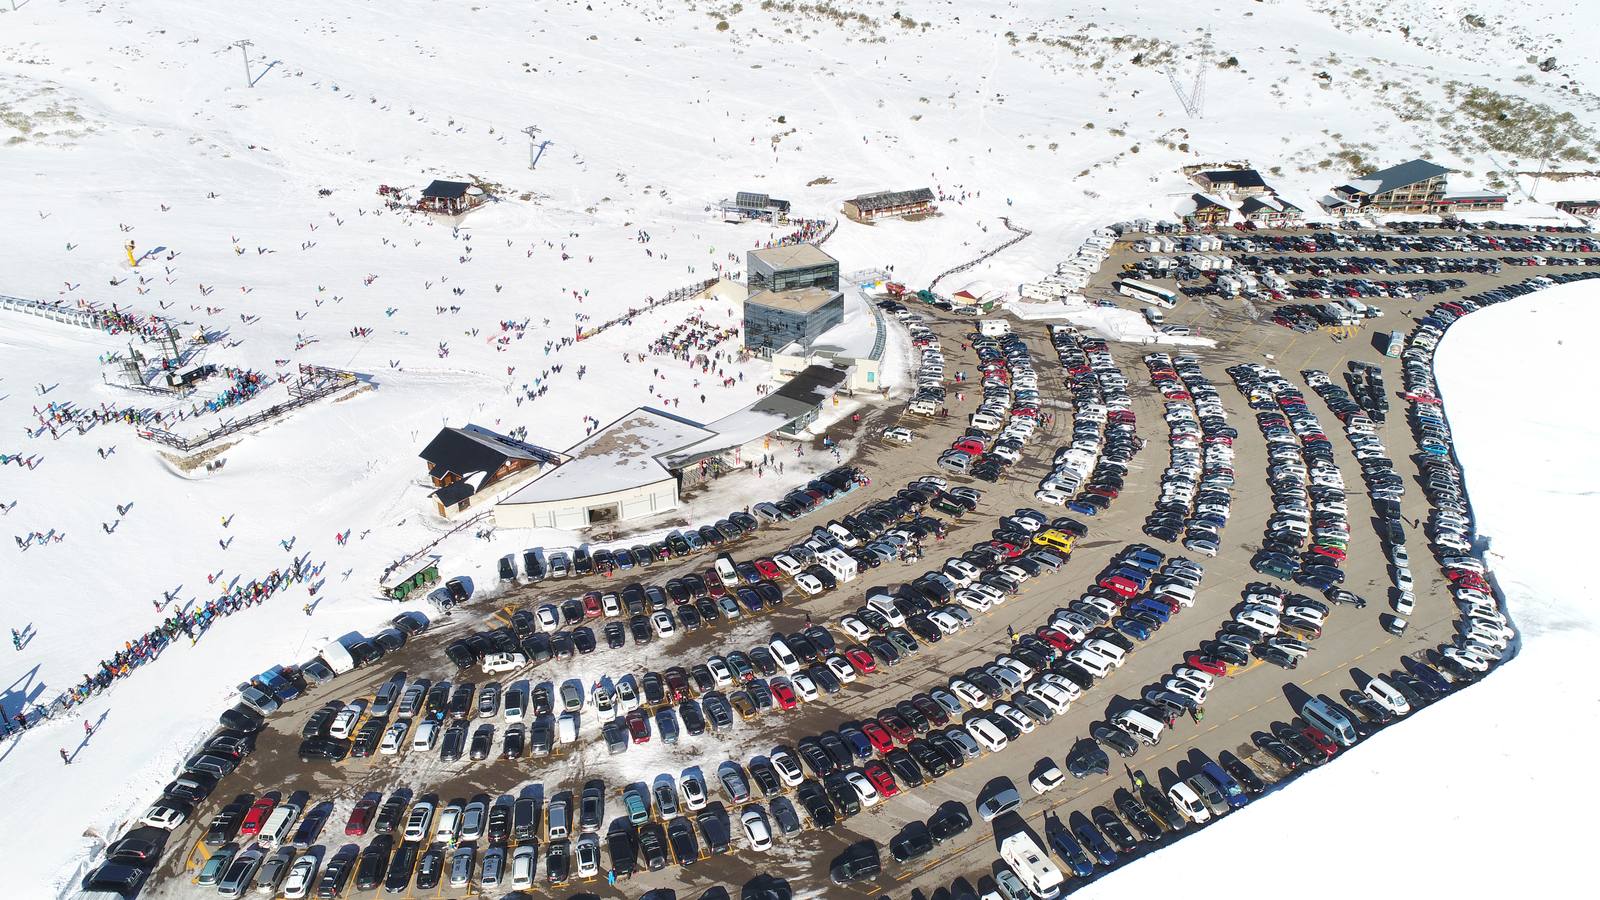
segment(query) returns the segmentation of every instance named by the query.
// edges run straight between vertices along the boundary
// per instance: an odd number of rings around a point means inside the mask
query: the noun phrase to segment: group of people
[[[146,633],[125,642],[124,647],[101,661],[93,673],[84,674],[82,680],[62,693],[48,704],[6,715],[8,732],[24,730],[40,720],[73,708],[101,691],[115,681],[127,677],[141,666],[157,658],[167,647],[181,636],[196,644],[216,620],[262,603],[291,586],[311,581],[321,573],[323,565],[309,565],[304,558],[295,560],[289,569],[275,569],[265,577],[239,584],[194,609],[175,611]],[[175,601],[174,594],[167,594],[165,601],[151,601],[158,611]],[[14,647],[21,649],[21,636],[13,629]]]

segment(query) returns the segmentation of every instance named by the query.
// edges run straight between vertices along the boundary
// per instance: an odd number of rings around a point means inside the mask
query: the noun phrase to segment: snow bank
[[[1600,424],[1579,414],[1600,316],[1600,284],[1580,281],[1472,314],[1451,328],[1437,354],[1437,373],[1480,531],[1522,641],[1522,652],[1486,680],[1387,729],[1266,799],[1080,891],[1083,898],[1144,897],[1171,889],[1175,871],[1189,884],[1227,883],[1246,893],[1264,893],[1288,883],[1302,900],[1346,900],[1354,878],[1382,896],[1572,896],[1591,845],[1587,821],[1600,793],[1580,759],[1600,740],[1600,696],[1591,663],[1600,646],[1600,573],[1574,563],[1593,551],[1584,524],[1600,513],[1600,473],[1593,464]],[[1338,878],[1307,877],[1312,859],[1332,863]],[[1264,848],[1243,859],[1240,847]]]

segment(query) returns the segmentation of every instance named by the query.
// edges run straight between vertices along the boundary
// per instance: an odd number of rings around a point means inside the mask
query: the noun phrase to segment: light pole
[[[535,167],[537,159],[536,150],[537,134],[539,130],[537,126],[531,125],[521,130],[525,134],[530,138],[530,170]]]

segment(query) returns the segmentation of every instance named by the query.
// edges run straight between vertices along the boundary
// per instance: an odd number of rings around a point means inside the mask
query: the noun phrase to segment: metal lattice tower
[[[1205,95],[1205,83],[1210,64],[1212,50],[1211,35],[1207,32],[1202,35],[1200,47],[1197,54],[1196,69],[1192,88],[1186,90],[1177,73],[1175,65],[1167,65],[1166,74],[1185,112],[1192,118],[1203,118]]]

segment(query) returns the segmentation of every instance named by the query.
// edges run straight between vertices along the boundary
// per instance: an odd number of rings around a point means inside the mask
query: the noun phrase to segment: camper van
[[[1327,702],[1320,698],[1312,698],[1301,707],[1301,715],[1310,724],[1325,733],[1342,747],[1349,747],[1356,743],[1358,737],[1352,722],[1344,715],[1336,710]]]
[[[982,336],[989,337],[1002,337],[1010,334],[1010,324],[1004,319],[986,319],[979,322],[979,331]]]

